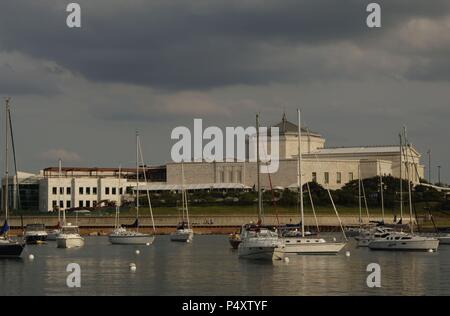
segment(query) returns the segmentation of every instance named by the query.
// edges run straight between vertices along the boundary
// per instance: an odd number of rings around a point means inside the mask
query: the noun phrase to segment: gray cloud
[[[329,48],[335,45],[358,47],[363,53],[370,48],[377,49],[376,44],[385,37],[389,35],[389,31],[409,20],[417,17],[437,19],[449,13],[448,1],[436,1],[432,5],[424,5],[423,1],[380,1],[383,8],[383,29],[370,31],[364,24],[366,15],[365,6],[369,1],[352,0],[339,2],[337,6],[335,1],[265,1],[263,5],[258,1],[133,1],[126,7],[118,1],[79,1],[83,9],[83,27],[79,30],[68,29],[65,25],[64,5],[58,1],[45,0],[46,4],[24,1],[9,2],[2,9],[0,23],[0,47],[19,50],[36,57],[52,60],[72,71],[81,73],[90,80],[144,85],[171,90],[190,89],[207,89],[237,84],[258,85],[276,82],[291,82],[299,80],[327,80],[331,77],[351,78],[353,73],[361,73],[361,69],[339,69],[339,61],[346,62],[347,51],[336,52]],[[410,71],[405,71],[406,75],[419,78]],[[27,23],[17,23],[16,15]],[[432,79],[431,71],[422,70]],[[334,63],[338,66],[330,67]]]
[[[0,94],[13,96],[13,115],[20,168],[37,169],[53,163],[55,152],[48,152],[47,159],[37,153],[65,147],[83,159],[72,159],[66,154],[67,163],[103,166],[132,163],[134,130],[142,131],[146,159],[152,163],[163,163],[169,159],[171,129],[178,125],[191,126],[193,117],[203,117],[206,125],[229,126],[254,124],[254,112],[260,112],[265,125],[276,123],[284,110],[293,117],[295,108],[300,106],[304,109],[306,124],[326,137],[328,145],[395,144],[400,125],[408,124],[411,140],[424,152],[431,146],[435,160],[450,161],[450,153],[445,145],[448,132],[450,77],[450,1],[394,0],[382,1],[382,29],[370,30],[365,26],[367,0],[327,1],[191,0],[130,0],[78,0],[83,10],[81,30],[69,29],[65,26],[65,3],[57,0],[4,0],[0,9]],[[450,166],[442,172],[450,179]]]

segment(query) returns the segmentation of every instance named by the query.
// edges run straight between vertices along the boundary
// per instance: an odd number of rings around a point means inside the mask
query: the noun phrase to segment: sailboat
[[[66,222],[65,209],[62,210],[63,217],[62,221],[63,225],[60,230],[59,234],[56,235],[57,248],[76,248],[84,246],[84,238],[80,235],[79,231],[79,227]],[[61,159],[59,159],[59,177],[61,177]]]
[[[260,166],[259,143],[259,114],[256,117],[256,126],[257,136],[256,141],[257,145],[257,177],[258,199],[258,222],[255,224],[251,223],[243,225],[241,229],[240,240],[238,247],[238,254],[239,258],[247,259],[270,260],[281,260],[284,256],[284,244],[280,239],[276,228],[262,225],[262,193],[260,181]]]
[[[406,134],[406,128],[403,129],[403,137],[405,141],[406,149],[404,147],[401,140],[400,148],[401,156],[404,156],[404,151],[406,151],[406,156],[405,166],[408,179],[408,195],[409,199],[410,221],[409,225],[410,227],[410,233],[400,232],[390,232],[385,234],[380,238],[372,239],[367,246],[372,250],[399,250],[422,251],[437,251],[439,244],[439,239],[430,237],[420,236],[414,233],[414,228],[412,204],[411,181],[411,172],[408,160],[410,146],[407,141]],[[399,139],[402,139],[401,134]],[[401,165],[403,160],[401,159]],[[402,192],[400,192],[401,196]]]
[[[322,238],[317,238],[307,237],[305,232],[304,217],[303,185],[302,178],[302,165],[301,142],[301,115],[300,110],[297,110],[298,116],[298,155],[297,182],[299,193],[300,206],[301,224],[301,236],[281,236],[285,246],[283,251],[287,254],[336,254],[344,248],[346,244],[341,242],[329,242]]]
[[[9,103],[10,99],[8,97],[5,102],[5,114],[6,112],[5,119],[6,126],[5,143],[5,181],[4,204],[5,218],[3,226],[0,229],[0,258],[7,257],[20,257],[25,246],[25,242],[14,241],[8,237],[9,226],[8,221],[8,202],[9,192],[8,194],[9,184],[8,185],[9,175],[8,164],[9,128],[10,110]]]
[[[56,228],[52,230],[47,233],[47,240],[52,241],[56,241],[57,238],[61,232],[61,228],[65,223],[62,222],[61,219],[60,196],[61,188],[61,172],[62,174],[61,167],[61,160],[59,160],[58,163],[58,186],[57,190],[58,194],[57,206],[56,206],[58,213],[58,223]]]
[[[136,204],[136,220],[134,224],[129,226],[136,227],[136,230],[127,230],[126,227],[120,226],[119,222],[120,214],[120,189],[117,190],[118,193],[116,207],[116,219],[115,228],[109,236],[109,240],[111,244],[120,245],[150,245],[154,242],[155,234],[154,235],[139,232],[139,206],[140,208],[139,199],[139,173],[140,171],[139,156],[143,165],[143,158],[139,135],[137,131],[136,133]],[[147,189],[147,197],[151,215],[154,234],[155,232],[155,228],[149,192]],[[119,167],[118,187],[121,188],[121,168]],[[143,168],[144,179],[147,183],[145,166]]]
[[[377,227],[369,228],[370,229],[361,230],[359,236],[355,237],[358,247],[368,247],[369,243],[374,239],[380,238],[384,238],[386,233],[393,231],[393,229],[388,227],[383,226],[385,222],[384,213],[385,215],[384,208],[384,193],[382,173],[381,166],[381,162],[378,161],[379,170],[380,190],[381,201],[382,215],[382,220]],[[360,223],[361,221],[361,202],[360,205]],[[364,200],[365,198],[365,191],[364,193]],[[366,206],[367,208],[367,201]]]
[[[182,201],[182,217],[180,222],[177,226],[176,232],[171,233],[170,237],[171,241],[184,242],[191,242],[193,239],[193,230],[190,224],[189,219],[188,202],[188,198],[187,193],[185,188],[184,169],[184,165],[182,162],[181,166],[182,182],[181,193]]]

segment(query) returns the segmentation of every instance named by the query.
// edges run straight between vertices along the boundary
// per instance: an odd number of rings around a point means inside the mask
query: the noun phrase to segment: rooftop
[[[363,146],[341,147],[331,147],[319,149],[311,154],[367,154],[390,153],[400,153],[400,145],[383,145],[381,146]],[[420,155],[412,146],[411,148],[415,154]]]
[[[206,183],[204,184],[188,184],[184,185],[184,189],[189,190],[198,190],[231,189],[249,189],[251,188],[240,183]],[[169,184],[159,183],[149,184],[139,186],[139,191],[147,191],[145,190],[154,191],[179,191],[182,189],[182,185]],[[137,188],[135,187],[132,189],[134,190]]]
[[[279,129],[279,134],[282,135],[286,135],[290,134],[293,135],[297,135],[298,133],[298,125],[295,124],[287,120],[286,115],[287,114],[283,114],[282,121],[271,127],[278,127]],[[305,135],[310,134],[308,135],[320,137],[321,135],[312,131],[311,131],[307,128],[301,127],[301,132]]]

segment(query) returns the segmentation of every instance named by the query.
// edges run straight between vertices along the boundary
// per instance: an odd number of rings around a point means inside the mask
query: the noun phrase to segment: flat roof
[[[184,190],[198,190],[219,189],[251,189],[251,187],[245,185],[240,183],[207,183],[203,184],[188,184],[184,185]],[[164,184],[160,183],[158,184],[153,184],[139,185],[139,191],[178,191],[182,190],[183,186],[176,184]],[[136,191],[136,186],[132,188]]]
[[[120,172],[118,167],[113,168],[109,167],[63,167],[62,166],[61,171],[65,172],[69,171],[90,172]],[[163,169],[167,167],[164,165],[160,165],[158,166],[142,166],[139,168],[154,169]],[[45,172],[47,171],[52,172],[59,172],[59,167],[48,167],[42,170]],[[119,168],[123,172],[136,172],[136,168]]]
[[[400,153],[400,145],[385,145],[383,146],[363,146],[341,147],[331,147],[319,149],[309,154],[369,154],[374,153],[372,154],[381,153]],[[417,154],[419,153],[412,146],[411,149]]]

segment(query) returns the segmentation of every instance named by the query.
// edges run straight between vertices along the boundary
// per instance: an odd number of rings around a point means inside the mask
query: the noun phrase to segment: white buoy
[[[28,258],[30,259],[28,260],[32,260],[30,261],[34,260],[34,255],[32,254],[30,254]]]
[[[141,253],[139,252],[141,251],[137,250],[135,251],[136,255],[139,255]]]
[[[350,251],[346,251],[345,254],[347,257],[350,257],[351,253],[350,255]]]
[[[433,249],[429,249],[428,251],[429,253],[433,253],[435,251]]]
[[[146,243],[146,246],[150,246],[150,243]]]
[[[284,259],[285,263],[289,263],[290,260],[289,257],[284,257]]]
[[[190,240],[188,238],[186,242],[189,243],[190,243]]]
[[[333,242],[336,242],[336,238],[334,236],[333,238]]]
[[[132,263],[130,263],[129,267],[131,271],[134,271],[132,272],[136,271],[136,264]]]

